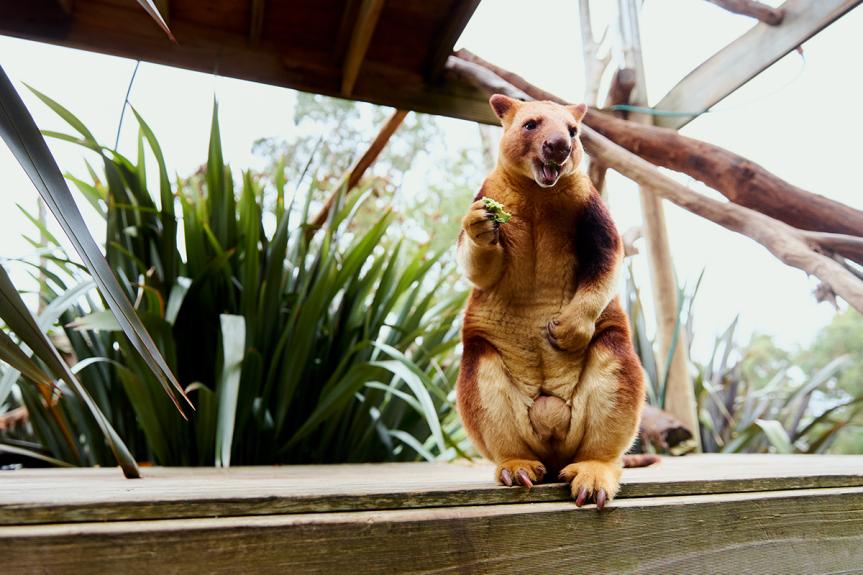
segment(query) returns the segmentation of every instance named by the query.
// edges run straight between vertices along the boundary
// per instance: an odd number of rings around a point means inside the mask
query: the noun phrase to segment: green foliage
[[[818,335],[811,349],[794,354],[778,348],[769,337],[756,334],[745,348],[736,344],[737,319],[716,339],[711,355],[704,364],[692,361],[693,381],[703,450],[707,452],[741,452],[824,453],[838,440],[846,439],[846,446],[839,451],[848,450],[847,438],[856,436],[843,431],[854,426],[855,419],[863,410],[863,395],[858,374],[863,366],[863,322],[856,312],[850,310],[836,315],[833,322]],[[640,293],[630,268],[627,276],[626,301],[635,347],[645,369],[648,383],[648,401],[659,408],[663,407],[666,378],[658,373],[654,342],[648,337]],[[678,324],[691,343],[693,332],[692,306],[701,278],[691,294],[681,287]],[[663,358],[662,365],[668,365],[667,358]]]
[[[314,235],[306,224],[315,195],[327,186],[310,174],[312,164],[283,156],[264,177],[245,172],[236,180],[222,158],[217,109],[215,105],[207,163],[197,175],[171,183],[158,141],[137,112],[140,130],[136,160],[73,136],[55,135],[99,151],[105,162],[104,180],[91,170],[91,181],[68,177],[106,221],[106,256],[170,368],[177,373],[196,409],[185,422],[104,306],[86,287],[90,277],[52,246],[52,258],[42,268],[48,282],[42,295],[49,305],[80,289],[58,320],[67,340],[74,371],[138,459],[165,465],[210,465],[362,461],[448,457],[460,452],[466,441],[454,412],[452,385],[459,365],[452,355],[458,341],[459,315],[466,293],[443,288],[451,271],[429,247],[385,237],[395,214],[366,208],[371,193],[341,191],[324,229]],[[77,401],[62,386],[57,402],[69,416],[73,440],[82,457],[73,459],[49,439],[57,435],[58,424],[50,419],[46,403],[30,398],[32,387],[23,382],[16,389],[30,412],[33,437],[16,437],[43,455],[77,464],[110,464],[102,441],[86,424]],[[157,193],[149,190],[147,156],[155,157]],[[53,101],[50,106],[82,134],[80,122]],[[298,191],[286,198],[286,173],[293,173]],[[263,227],[267,211],[274,215],[274,230]],[[301,171],[289,171],[288,164],[305,166]],[[277,198],[268,208],[267,197]]]

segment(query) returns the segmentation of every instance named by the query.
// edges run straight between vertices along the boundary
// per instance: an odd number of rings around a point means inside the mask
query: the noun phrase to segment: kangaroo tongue
[[[559,167],[555,165],[549,164],[542,164],[542,173],[544,177],[548,180],[555,180],[559,172]]]

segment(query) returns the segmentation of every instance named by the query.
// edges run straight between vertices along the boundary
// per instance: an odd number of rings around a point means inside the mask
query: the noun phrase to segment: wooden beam
[[[33,0],[28,2],[0,3],[0,34],[187,69],[337,97],[341,95],[341,60],[333,60],[329,53],[300,54],[269,43],[251,44],[247,33],[235,34],[174,19],[170,27],[180,41],[177,45],[166,42],[163,34],[135,2],[76,2],[75,18],[69,18],[53,0]],[[493,124],[498,122],[488,105],[486,96],[473,86],[463,82],[441,81],[430,86],[420,73],[412,73],[373,62],[366,62],[353,90],[351,98],[390,107]]]
[[[655,125],[679,130],[693,119],[719,102],[838,18],[859,4],[862,0],[787,0],[780,8],[784,14],[783,24],[777,27],[759,23],[745,34],[722,49],[690,73],[673,88],[654,107],[658,110],[669,112],[692,112],[686,116],[656,116]]]
[[[453,11],[449,14],[437,36],[438,40],[437,44],[432,52],[426,67],[427,72],[426,77],[431,81],[436,81],[443,72],[448,58],[452,53],[454,46],[470,20],[481,0],[459,0],[455,5]]]
[[[122,573],[132,575],[158,573],[408,573],[810,573],[815,574],[856,572],[863,560],[863,487],[849,487],[622,500],[614,502],[614,508],[599,514],[592,506],[578,510],[571,502],[385,510],[248,517],[206,517],[145,522],[127,521],[0,527],[5,573]]]
[[[72,14],[73,6],[70,1],[58,0],[30,0],[26,2],[0,2],[0,26],[5,26],[29,30],[38,26],[41,34],[49,38],[55,38],[63,36],[67,32],[73,21]]]
[[[130,482],[111,468],[24,469],[0,474],[0,526],[141,520],[162,520],[201,517],[229,517],[444,507],[483,506],[528,503],[573,502],[568,485],[562,482],[537,484],[532,490],[502,488],[493,479],[494,465],[485,460],[467,464],[463,462],[297,465],[218,468],[142,467],[142,481]],[[623,470],[621,489],[615,504],[625,499],[816,488],[863,487],[863,455],[694,454],[683,457],[663,457],[660,466]]]
[[[333,43],[332,54],[335,62],[344,62],[345,57],[357,17],[360,5],[362,0],[345,0],[344,6],[342,10],[339,28],[334,42]]]
[[[342,96],[347,97],[351,96],[361,67],[375,30],[385,0],[363,0],[351,34],[351,39],[344,62],[341,89]]]
[[[260,42],[262,31],[266,7],[266,0],[251,0],[250,15],[250,28],[249,35],[250,41],[254,44]]]
[[[774,8],[756,0],[707,0],[710,2],[730,12],[751,17],[772,26],[776,26],[782,23],[784,15],[782,8]]]
[[[74,9],[75,0],[57,0],[58,4],[66,14],[70,15],[73,13]]]
[[[346,185],[346,192],[349,192],[355,188],[367,170],[376,160],[392,136],[407,116],[408,111],[396,109],[381,129],[366,151],[354,164],[348,174]],[[310,233],[319,228],[325,223],[330,212],[341,191],[339,185],[327,199],[319,212],[310,223]]]

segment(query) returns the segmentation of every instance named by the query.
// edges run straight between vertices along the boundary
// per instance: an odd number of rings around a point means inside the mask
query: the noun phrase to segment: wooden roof
[[[466,84],[442,78],[445,61],[480,0],[154,0],[176,39],[174,44],[135,0],[28,0],[24,2],[0,2],[0,30],[2,34],[334,96],[341,96],[405,109],[488,121],[489,113],[485,96]]]

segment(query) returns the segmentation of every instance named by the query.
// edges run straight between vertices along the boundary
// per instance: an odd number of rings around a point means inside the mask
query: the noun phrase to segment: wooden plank
[[[481,0],[457,0],[454,8],[445,21],[442,29],[438,35],[438,42],[432,52],[426,67],[427,71],[426,77],[433,81],[437,80],[443,72],[447,59],[451,55],[455,45],[477,8]]]
[[[657,110],[679,112],[693,112],[693,116],[656,116],[655,125],[679,129],[726,97],[841,16],[859,4],[862,0],[787,0],[780,8],[784,14],[782,25],[776,27],[760,23],[718,52],[690,73],[673,88],[654,106]]]
[[[341,89],[341,94],[346,97],[351,95],[379,18],[385,0],[363,0],[352,31],[351,39],[344,62]]]
[[[529,502],[572,501],[566,484],[558,483],[540,485],[531,490],[501,487],[492,482],[493,469],[489,464],[445,463],[407,463],[399,464],[213,468],[142,468],[143,480],[124,480],[119,472],[109,469],[27,470],[0,473],[0,525],[69,522],[227,516],[476,505],[513,504]],[[620,498],[645,497],[835,487],[863,486],[863,456],[751,455],[713,455],[666,458],[657,466],[625,470]]]
[[[250,13],[250,28],[249,35],[251,43],[256,43],[260,42],[266,6],[266,0],[251,0]]]
[[[570,502],[281,516],[0,527],[4,570],[13,573],[247,573],[636,573],[651,574],[686,573],[736,574],[741,573],[825,573],[856,572],[863,563],[863,487],[625,500],[601,514],[591,507],[576,509]]]

